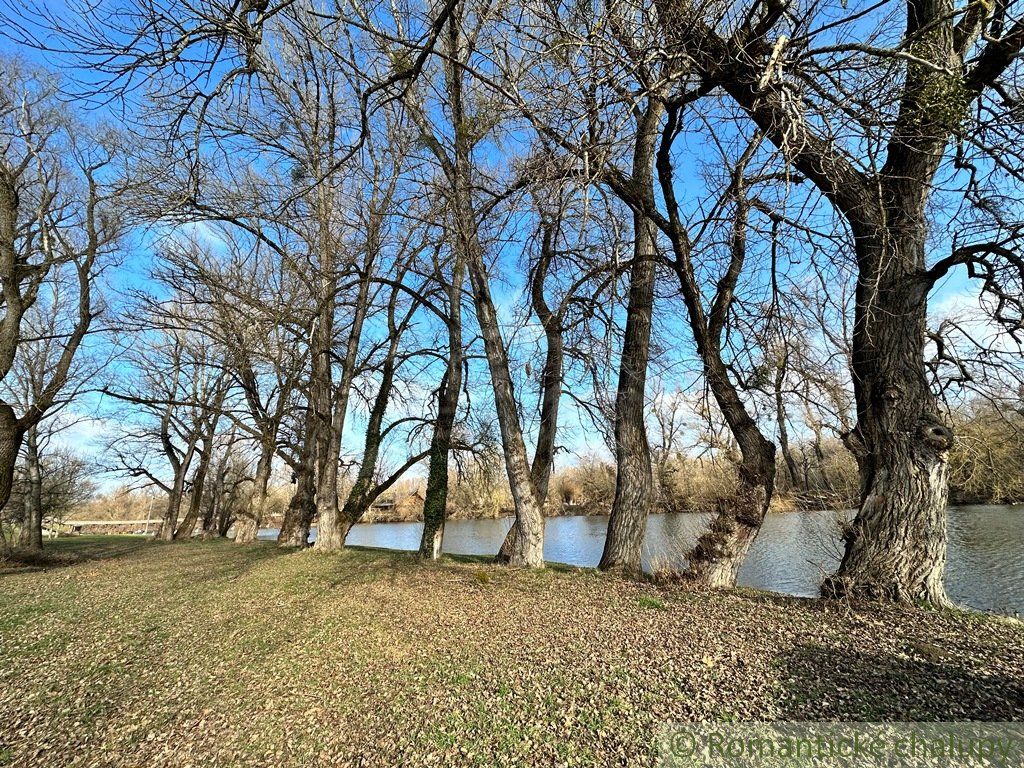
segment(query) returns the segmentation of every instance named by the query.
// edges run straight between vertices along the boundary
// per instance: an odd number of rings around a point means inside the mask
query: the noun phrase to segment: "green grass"
[[[638,603],[640,607],[654,610],[667,611],[668,607],[663,600],[656,597],[646,596],[646,595],[639,598]]]
[[[82,537],[52,542],[52,552],[75,556],[72,565],[9,569],[0,576],[0,765],[236,766],[383,765],[570,765],[647,764],[659,725],[669,721],[776,719],[1019,719],[1024,716],[1024,633],[1019,622],[958,612],[881,609],[781,598],[758,592],[720,593],[621,581],[587,570],[514,571],[466,557],[425,564],[405,554],[357,548],[334,555],[284,552],[267,542],[241,547],[222,541],[155,544],[128,537]]]

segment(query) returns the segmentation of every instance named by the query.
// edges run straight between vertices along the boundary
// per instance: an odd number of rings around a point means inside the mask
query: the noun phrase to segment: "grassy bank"
[[[721,595],[620,582],[586,571],[516,572],[466,561],[423,566],[405,555],[355,550],[328,557],[311,552],[284,555],[271,545],[237,547],[224,541],[144,545],[131,538],[59,541],[85,560],[64,567],[7,570],[0,578],[0,765],[92,766],[283,765],[647,765],[658,724],[676,720],[811,719],[1019,719],[1024,717],[1024,626],[1014,621],[966,614],[866,609],[745,592]]]

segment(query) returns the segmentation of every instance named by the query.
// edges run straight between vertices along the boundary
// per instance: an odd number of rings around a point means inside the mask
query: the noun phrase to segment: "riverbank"
[[[423,565],[407,555],[374,551],[283,553],[271,544],[242,547],[219,541],[140,545],[137,539],[91,539],[103,557],[53,569],[10,572],[0,577],[0,765],[254,765],[648,765],[658,725],[669,721],[776,719],[1010,720],[1024,718],[1024,624],[970,613],[881,610],[750,592],[716,593],[625,582],[581,570],[514,571],[465,559]],[[90,540],[73,538],[78,556],[88,557]]]
[[[1024,614],[1024,507],[990,507],[949,508],[946,585],[954,602],[980,610],[1018,617]],[[837,515],[831,512],[801,512],[768,515],[739,573],[739,585],[799,597],[817,597],[823,577],[838,567],[843,549]],[[661,514],[648,517],[642,552],[644,569],[671,573],[686,567],[686,555],[709,525],[709,515]],[[589,516],[559,517],[545,519],[545,560],[585,568],[599,565],[609,518]],[[501,547],[512,518],[493,520],[449,520],[443,545],[446,553],[491,556]],[[353,527],[346,541],[352,545],[410,551],[419,549],[422,523],[361,523]],[[276,540],[279,531],[265,528],[259,535],[266,540]]]
[[[421,497],[418,503],[402,503],[371,507],[361,519],[361,523],[392,523],[423,522],[422,501]],[[776,494],[772,499],[769,514],[782,514],[811,511],[830,511],[836,509],[836,505],[819,498],[800,498],[794,495]],[[545,518],[581,516],[608,517],[611,507],[611,499],[603,503],[572,503],[550,502],[544,506],[543,513]],[[514,509],[510,507],[487,509],[456,508],[449,508],[447,520],[490,520],[514,517]],[[685,505],[675,507],[657,504],[651,511],[651,515],[674,514],[708,515],[717,508],[717,502],[708,503],[701,509],[689,508]],[[283,518],[268,518],[263,524],[280,527]]]

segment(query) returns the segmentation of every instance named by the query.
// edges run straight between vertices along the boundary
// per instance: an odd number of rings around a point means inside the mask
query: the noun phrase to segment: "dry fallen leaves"
[[[1024,632],[1018,622],[976,615],[868,608],[841,611],[825,603],[760,595],[686,591],[599,577],[587,572],[522,572],[481,564],[422,564],[401,554],[349,550],[339,555],[282,552],[269,544],[240,548],[226,542],[191,542],[129,549],[118,557],[47,570],[8,573],[0,593],[0,765],[131,766],[651,765],[654,733],[666,721],[729,719],[1018,719],[1024,716]]]

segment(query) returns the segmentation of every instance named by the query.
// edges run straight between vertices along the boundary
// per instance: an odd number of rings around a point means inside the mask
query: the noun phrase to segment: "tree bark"
[[[178,519],[184,495],[185,477],[185,470],[176,471],[173,483],[168,492],[168,500],[162,522],[155,536],[155,540],[171,541],[174,537],[174,533],[178,525]],[[191,457],[188,456],[190,462]]]
[[[554,463],[559,407],[561,399],[564,361],[564,347],[562,322],[564,312],[562,306],[555,312],[548,306],[544,292],[545,281],[554,259],[556,230],[554,223],[546,225],[543,237],[541,255],[531,283],[531,303],[545,333],[546,354],[541,377],[541,407],[537,441],[531,468],[531,473],[541,506],[546,502]]]
[[[652,506],[654,488],[646,418],[646,377],[648,369],[656,273],[657,236],[654,224],[640,212],[634,212],[634,262],[630,270],[630,285],[615,407],[616,487],[604,547],[598,568],[632,577],[640,576],[642,549],[647,520]],[[633,182],[647,189],[652,187],[656,136],[663,111],[659,100],[651,99],[638,125],[632,170]]]
[[[216,536],[219,538],[227,538],[228,533],[236,519],[235,511],[237,507],[237,485],[228,493],[226,498],[222,502],[216,520]]]
[[[23,296],[19,268],[18,236],[19,232],[19,209],[21,202],[18,188],[21,180],[8,163],[0,161],[0,273],[3,277],[1,286],[4,312],[0,320],[0,378],[6,377],[13,367],[21,337],[20,330],[21,320],[34,299]],[[0,476],[0,509],[5,505],[9,496],[2,493],[3,476]],[[0,462],[0,473],[6,466]],[[0,460],[4,456],[0,446]]]
[[[202,447],[199,451],[199,461],[194,473],[188,511],[180,527],[173,532],[173,539],[189,539],[193,534],[196,524],[200,517],[206,480],[211,462],[214,448],[214,438],[220,417],[220,410],[226,392],[222,390],[214,399],[212,414],[204,414],[201,423],[201,437]]]
[[[285,514],[277,540],[278,546],[304,548],[308,546],[311,524],[316,513],[315,494],[316,490],[315,463],[315,453],[317,445],[316,432],[319,426],[311,405],[306,415],[303,438],[298,459],[292,466],[296,487]]]
[[[350,264],[358,269],[359,279],[351,313],[348,318],[349,330],[342,359],[339,379],[329,400],[330,406],[329,417],[320,427],[324,431],[318,466],[317,500],[318,530],[317,548],[321,548],[321,542],[330,543],[332,548],[340,548],[339,536],[335,531],[339,523],[338,481],[348,404],[360,361],[360,344],[365,323],[370,310],[371,290],[374,282],[376,262],[383,246],[382,239],[386,213],[395,188],[393,177],[383,191],[374,185],[367,202],[367,220],[365,234],[364,257],[361,265]],[[336,308],[336,302],[333,298],[329,301],[332,318]],[[336,277],[330,287],[332,295],[337,288]],[[325,364],[331,365],[328,357]]]
[[[440,559],[443,548],[443,540],[447,514],[448,474],[450,439],[450,427],[447,438],[439,433],[445,428],[440,424],[441,416],[440,411],[432,440],[427,483],[423,510],[424,524],[418,551],[420,557],[432,560]]]
[[[853,156],[828,133],[819,134],[803,108],[793,109],[787,84],[745,53],[749,46],[766,44],[786,6],[777,4],[764,19],[748,25],[746,31],[760,30],[738,50],[727,40],[678,4],[657,0],[658,17],[670,42],[689,54],[694,65],[729,93],[796,169],[810,179],[848,221],[855,242],[858,274],[851,366],[859,421],[845,439],[859,460],[863,501],[847,537],[846,553],[837,573],[822,586],[825,594],[944,604],[948,601],[942,582],[945,554],[946,457],[954,436],[940,418],[935,397],[928,387],[923,356],[928,293],[933,283],[923,255],[928,232],[927,201],[948,145],[979,97],[1018,59],[1024,37],[1024,22],[1018,21],[977,50],[994,6],[981,3],[957,15],[946,0],[908,1],[904,39],[914,41],[917,60],[906,63],[895,124],[881,137],[884,167],[869,175],[860,170],[861,158]]]
[[[485,343],[485,351],[491,375],[507,473],[514,502],[516,517],[516,532],[513,537],[507,563],[514,566],[543,567],[544,522],[539,497],[528,462],[512,385],[507,356],[487,282],[488,278],[481,257],[471,259],[470,271],[479,323]]]
[[[334,416],[332,370],[332,349],[334,328],[335,288],[336,277],[333,272],[333,263],[325,256],[321,265],[324,274],[320,277],[321,291],[318,297],[321,307],[312,337],[309,401],[309,406],[316,425],[312,432],[315,448],[312,460],[316,470],[310,468],[314,476],[313,504],[318,515],[318,535],[317,546],[321,546],[323,541],[332,541],[333,525],[338,512],[337,483],[337,468],[340,458],[340,440],[335,440],[333,430]],[[330,276],[326,274],[330,267]]]
[[[20,422],[11,406],[0,399],[0,511],[4,508],[9,500],[11,494],[15,469],[25,433],[25,428]]]
[[[183,499],[187,475],[197,450],[199,435],[194,430],[184,451],[180,456],[171,439],[171,417],[173,406],[168,403],[161,418],[160,436],[165,456],[173,471],[173,480],[168,492],[168,502],[161,525],[155,536],[155,540],[172,541],[177,527],[179,514]]]
[[[920,277],[924,262],[925,225],[922,211],[901,229],[888,228],[885,239],[858,238],[858,260],[882,279],[858,282],[853,351],[853,370],[858,416],[857,425],[844,439],[859,461],[863,501],[847,536],[847,547],[838,571],[822,587],[825,595],[944,605],[949,603],[943,581],[946,549],[947,457],[954,438],[951,430],[941,419],[936,399],[928,384],[924,364],[928,284]]]
[[[169,541],[173,540],[173,534],[177,524],[183,492],[183,478],[176,478],[174,484],[168,492],[168,498],[163,517],[159,527],[154,536],[154,540]]]
[[[537,498],[542,510],[547,501],[553,468],[558,426],[558,414],[561,397],[564,361],[564,346],[562,322],[564,306],[553,312],[547,303],[544,293],[545,280],[554,258],[555,224],[545,225],[542,243],[541,255],[531,281],[531,304],[545,332],[546,353],[541,379],[541,408],[537,440],[531,467],[531,475],[537,490]],[[514,544],[519,534],[518,524],[514,522],[507,533],[497,558],[499,562],[507,562],[511,559]]]
[[[42,531],[43,513],[42,490],[42,474],[38,442],[35,427],[27,431],[25,439],[25,472],[27,484],[27,489],[25,501],[25,519],[19,539],[19,547],[40,552],[43,548]]]
[[[217,536],[219,531],[219,521],[222,511],[225,490],[224,479],[226,453],[215,470],[213,486],[207,495],[208,499],[200,502],[202,508],[200,525],[201,529],[201,534],[204,539]]]
[[[250,508],[252,512],[251,515],[241,515],[234,525],[235,534],[233,540],[237,544],[248,544],[257,540],[260,527],[260,518],[256,518],[256,504],[252,503]],[[260,502],[260,507],[265,503],[266,497],[265,494]]]
[[[201,505],[201,487],[198,493],[197,488],[200,484],[200,480],[195,480],[189,499],[188,509],[185,516],[180,524],[174,531],[172,537],[175,540],[186,540],[191,538],[200,515]]]
[[[273,445],[267,445],[262,448],[255,475],[253,492],[245,512],[240,514],[235,523],[234,543],[243,544],[252,543],[257,538],[268,496],[268,487],[272,467]]]
[[[654,490],[651,459],[646,420],[646,382],[653,311],[656,268],[653,259],[656,248],[654,226],[641,213],[634,213],[634,263],[630,272],[630,287],[615,409],[616,465],[617,470],[615,492],[606,538],[599,568],[634,578],[641,573],[641,558],[643,541]]]
[[[489,281],[482,255],[477,248],[469,260],[469,269],[478,321],[484,341],[485,353],[490,371],[507,473],[514,502],[516,532],[511,543],[508,565],[524,567],[543,567],[544,522],[538,494],[532,476],[521,429],[505,347],[489,287]]]
[[[337,551],[343,548],[345,540],[351,527],[362,516],[371,501],[364,503],[365,498],[371,489],[382,439],[383,422],[392,391],[400,332],[393,322],[397,296],[397,288],[389,305],[388,321],[391,338],[386,356],[381,369],[381,382],[369,415],[362,460],[356,480],[341,510],[319,519],[317,539],[314,546],[318,551]]]
[[[514,504],[517,525],[508,562],[512,566],[543,567],[544,520],[536,486],[533,480],[514,394],[507,353],[490,290],[489,277],[478,229],[479,221],[473,199],[473,168],[472,151],[475,140],[470,134],[463,103],[462,79],[465,73],[462,67],[449,66],[445,76],[455,138],[453,155],[449,158],[434,135],[425,129],[421,133],[444,168],[451,187],[450,196],[459,248],[465,254],[478,324],[480,328],[492,384],[507,473]],[[459,30],[460,8],[452,9],[448,25],[453,62],[464,59],[466,54]]]
[[[740,448],[741,460],[738,472],[738,488],[733,497],[720,503],[718,511],[707,532],[702,535],[688,557],[689,575],[699,583],[716,588],[729,588],[735,585],[739,570],[761,527],[772,497],[776,472],[775,445],[764,437],[744,406],[727,374],[718,351],[705,356],[704,365],[709,387]]]
[[[464,277],[463,258],[459,250],[456,254],[448,290],[448,343],[449,353],[446,370],[438,393],[438,413],[430,448],[428,477],[423,508],[424,523],[419,549],[419,556],[434,560],[438,559],[442,551],[447,508],[449,461],[454,423],[457,414],[462,382],[463,353],[462,349],[461,316],[462,286]]]
[[[745,197],[743,177],[745,166],[757,147],[757,141],[750,144],[735,168],[732,194],[736,201],[728,266],[718,281],[714,296],[707,311],[694,269],[688,238],[682,229],[675,197],[669,142],[679,113],[673,111],[658,153],[657,166],[663,194],[670,208],[671,231],[681,292],[707,384],[741,452],[737,492],[733,498],[722,503],[707,532],[702,535],[688,557],[688,576],[709,587],[726,588],[734,586],[741,565],[762,524],[770,503],[776,477],[775,444],[764,437],[745,405],[723,359],[722,345],[738,282],[745,266],[749,204]]]
[[[357,368],[362,330],[369,307],[368,299],[373,267],[373,256],[368,256],[364,265],[359,285],[338,386],[334,390],[331,420],[323,428],[329,428],[329,435],[324,444],[326,455],[320,463],[317,499],[318,539],[315,546],[319,549],[339,549],[343,546],[344,538],[341,533],[339,519],[338,479],[342,443],[350,394]],[[368,242],[368,250],[373,254],[377,246],[374,242]]]
[[[277,540],[279,547],[307,548],[312,522],[316,512],[315,497],[315,475],[311,466],[307,464],[296,471],[296,489],[285,512],[284,519]]]

